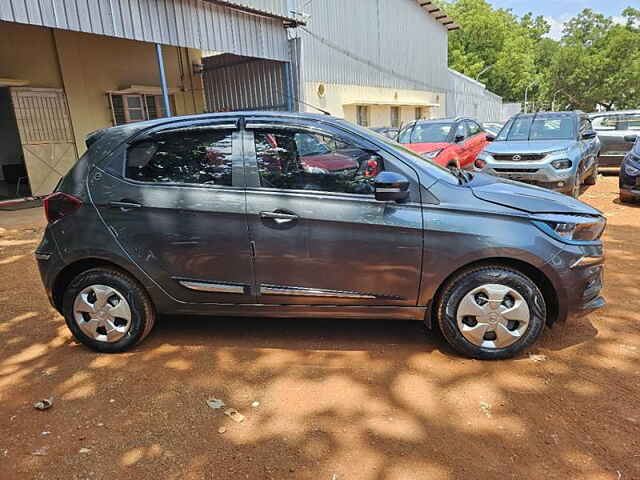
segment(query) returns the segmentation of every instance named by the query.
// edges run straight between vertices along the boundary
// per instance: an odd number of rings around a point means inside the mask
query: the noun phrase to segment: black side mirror
[[[593,130],[587,130],[589,131],[585,131],[582,135],[582,139],[587,140],[595,138],[597,136],[597,132]]]
[[[393,201],[400,202],[406,200],[409,196],[409,189],[410,183],[406,177],[397,173],[389,171],[383,171],[375,177],[374,181],[375,193],[375,199],[378,201]]]
[[[459,143],[465,140],[465,139],[464,135],[456,135],[454,139],[455,144],[456,143]]]
[[[487,142],[492,142],[494,141],[496,137],[495,136],[491,134],[487,134],[485,138]]]
[[[635,143],[638,137],[638,135],[633,134],[631,135],[625,135],[624,137],[624,141],[628,143]]]

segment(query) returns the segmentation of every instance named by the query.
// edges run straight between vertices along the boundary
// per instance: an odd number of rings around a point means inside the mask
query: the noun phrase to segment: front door
[[[152,134],[115,153],[105,164],[111,167],[91,174],[92,197],[105,222],[114,233],[115,238],[134,261],[176,299],[186,302],[227,303],[254,303],[252,261],[247,229],[243,180],[243,162],[239,131],[228,121],[224,123],[172,129]]]
[[[394,165],[392,157],[374,152],[352,137],[346,137],[332,130],[320,131],[314,126],[303,123],[274,125],[267,122],[253,123],[249,118],[246,128],[247,208],[250,236],[255,245],[255,272],[259,303],[272,304],[349,305],[390,305],[413,306],[417,304],[422,248],[422,219],[416,173],[405,165]],[[373,178],[383,169],[399,169],[412,180],[412,201],[402,204],[376,201],[373,194]]]

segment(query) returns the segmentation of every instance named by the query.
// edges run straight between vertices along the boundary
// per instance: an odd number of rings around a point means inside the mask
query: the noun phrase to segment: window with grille
[[[163,99],[161,95],[140,94],[120,94],[110,93],[109,96],[113,124],[117,125],[151,119],[161,118],[166,116]],[[175,111],[175,99],[173,94],[169,96],[172,111]]]

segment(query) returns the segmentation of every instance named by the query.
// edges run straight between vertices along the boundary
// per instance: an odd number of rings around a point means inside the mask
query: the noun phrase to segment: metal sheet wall
[[[250,59],[227,54],[204,58],[204,82],[207,110],[212,112],[250,110],[287,110],[287,86],[285,74],[285,64],[277,61]]]
[[[297,29],[304,42],[304,55],[305,81],[424,90],[436,92],[445,92],[449,84],[447,68],[447,30],[420,7],[416,0],[324,0],[307,2],[305,12],[311,14],[306,28]]]
[[[450,90],[447,102],[447,116],[469,116],[475,118],[481,122],[494,122],[502,120],[502,98],[486,89],[485,85],[470,78],[454,70],[449,70],[450,74]]]
[[[57,28],[149,42],[279,60],[288,60],[287,35],[281,20],[266,18],[213,4],[200,0],[0,0],[0,20]],[[257,9],[262,4],[275,8],[283,1],[273,0],[251,0]]]

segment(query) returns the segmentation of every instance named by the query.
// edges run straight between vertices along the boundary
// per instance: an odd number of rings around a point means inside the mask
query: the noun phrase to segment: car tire
[[[63,299],[63,313],[67,325],[76,339],[93,350],[105,353],[113,353],[124,352],[143,340],[153,329],[156,317],[152,302],[144,289],[135,279],[118,270],[106,268],[94,268],[81,273],[74,278],[65,291]]]
[[[510,358],[519,354],[536,342],[543,330],[546,320],[546,304],[540,289],[531,279],[521,272],[510,267],[497,264],[468,269],[447,281],[435,304],[435,312],[437,323],[445,339],[459,353],[468,357],[484,360],[497,360]],[[476,307],[482,309],[480,315],[475,317],[467,315],[471,310],[477,312]],[[495,311],[493,306],[497,304],[497,298],[504,294],[503,300]],[[485,297],[489,300],[483,305],[477,303]],[[518,316],[522,321],[506,320]]]
[[[585,179],[584,183],[591,186],[596,185],[598,176],[598,164],[596,163],[592,169],[592,170],[589,176]]]
[[[581,193],[581,185],[580,174],[579,171],[574,179],[574,181],[572,187],[571,186],[570,196],[576,199],[578,199]]]

